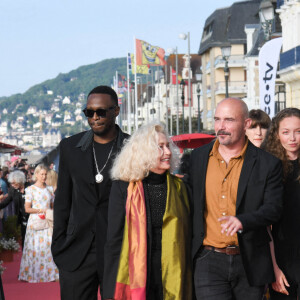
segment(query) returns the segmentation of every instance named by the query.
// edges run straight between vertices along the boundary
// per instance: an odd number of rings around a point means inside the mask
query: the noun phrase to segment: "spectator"
[[[46,211],[50,208],[54,198],[53,188],[46,185],[47,172],[48,170],[46,166],[42,165],[38,165],[35,170],[34,175],[35,183],[27,188],[25,190],[25,211],[30,214],[28,221],[22,258],[21,261],[19,276],[19,280],[22,280],[30,282],[45,282],[56,281],[59,277],[57,268],[52,258],[51,249],[52,235],[48,227],[41,228],[36,226],[45,218]]]
[[[263,111],[259,109],[255,109],[257,110],[251,110],[249,113],[249,118],[251,119],[251,123],[250,127],[246,129],[246,134],[248,138],[256,147],[260,147],[264,140],[266,136],[267,131],[271,123],[271,120],[269,116]]]
[[[47,186],[52,186],[54,191],[55,192],[57,188],[57,184],[58,176],[57,171],[56,173],[53,169],[49,169],[51,170],[48,170],[47,174],[47,178],[46,182]]]
[[[27,223],[29,215],[25,211],[25,193],[26,181],[24,173],[21,171],[15,171],[10,173],[8,179],[11,185],[8,191],[8,194],[4,196],[4,195],[0,196],[1,201],[0,205],[0,209],[2,209],[11,203],[14,205],[14,210],[17,217],[17,223],[21,226],[22,248],[24,248],[24,243]]]
[[[273,118],[270,129],[267,135],[264,148],[282,161],[284,173],[284,184],[283,213],[280,221],[272,226],[272,235],[274,240],[271,244],[271,250],[276,281],[272,285],[270,292],[272,300],[289,299],[299,299],[300,295],[300,224],[299,220],[300,208],[300,110],[296,108],[287,108],[282,110]]]

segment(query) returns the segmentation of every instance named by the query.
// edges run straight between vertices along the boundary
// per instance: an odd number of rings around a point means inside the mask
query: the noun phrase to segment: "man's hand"
[[[244,230],[243,229],[242,223],[239,220],[239,219],[234,216],[225,216],[218,219],[219,223],[220,222],[226,221],[225,222],[221,224],[221,233],[227,232],[226,233],[227,236],[230,235],[232,236],[240,230]]]

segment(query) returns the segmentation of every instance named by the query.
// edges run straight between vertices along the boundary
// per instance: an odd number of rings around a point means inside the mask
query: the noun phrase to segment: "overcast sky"
[[[190,32],[191,40],[191,53],[197,53],[199,46],[205,20],[215,9],[228,6],[237,1],[229,0],[188,0],[184,1],[164,0],[141,1],[102,0],[0,0],[0,96],[9,96],[16,93],[23,93],[33,85],[55,77],[60,73],[65,73],[84,65],[96,63],[106,58],[125,57],[127,52],[133,52],[133,36],[165,49],[177,46],[179,53],[187,53],[187,41],[180,40],[178,34],[184,32]]]

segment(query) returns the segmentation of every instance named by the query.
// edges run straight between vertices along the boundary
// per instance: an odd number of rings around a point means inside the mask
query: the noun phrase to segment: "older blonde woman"
[[[30,282],[48,282],[58,280],[58,271],[52,257],[51,250],[52,235],[49,228],[40,226],[39,228],[36,226],[39,222],[43,224],[42,220],[45,220],[46,211],[50,208],[54,198],[53,188],[46,185],[47,172],[48,170],[45,165],[40,164],[35,168],[34,175],[35,183],[27,188],[25,190],[25,209],[26,213],[30,214],[28,221],[22,258],[21,261],[19,276],[19,280],[22,280]]]
[[[47,173],[47,177],[46,182],[47,186],[52,186],[54,191],[55,192],[57,188],[58,175],[57,172],[52,169],[49,169]]]
[[[115,161],[112,172],[113,183],[109,202],[107,243],[105,248],[104,299],[153,299],[157,300],[180,299],[191,300],[191,286],[190,235],[189,206],[186,189],[181,179],[169,174],[175,168],[178,157],[174,147],[170,141],[163,125],[156,122],[142,127],[132,135]]]

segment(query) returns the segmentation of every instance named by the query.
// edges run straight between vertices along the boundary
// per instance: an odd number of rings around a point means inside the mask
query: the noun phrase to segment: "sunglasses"
[[[117,106],[113,106],[106,109],[100,109],[102,108],[95,110],[85,108],[83,111],[83,112],[87,118],[92,118],[94,115],[95,112],[98,117],[100,117],[105,118],[108,111],[115,108]]]

